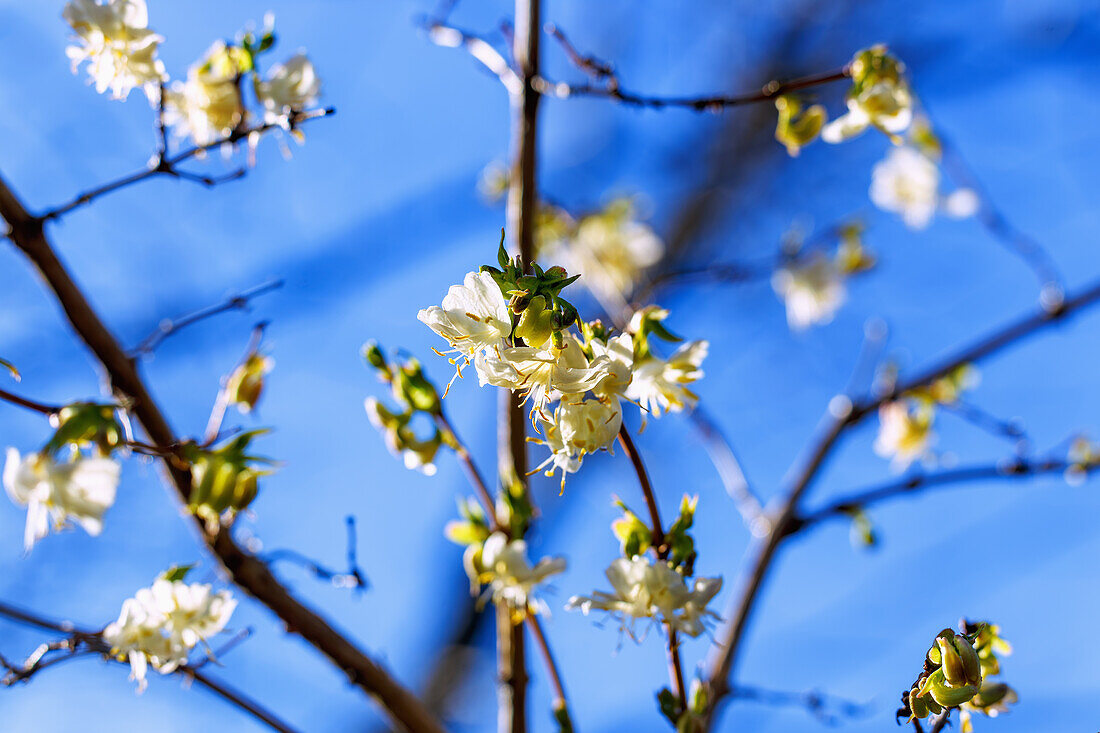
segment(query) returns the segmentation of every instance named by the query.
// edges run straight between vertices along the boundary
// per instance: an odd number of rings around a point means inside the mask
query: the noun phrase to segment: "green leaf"
[[[662,688],[657,695],[657,699],[661,713],[673,726],[677,725],[680,715],[680,707],[676,698],[668,688]]]
[[[191,570],[195,567],[194,563],[186,565],[174,565],[162,573],[159,578],[170,582],[183,581]]]

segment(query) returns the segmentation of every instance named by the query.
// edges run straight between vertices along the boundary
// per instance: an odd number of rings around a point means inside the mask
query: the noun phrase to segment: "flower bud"
[[[528,305],[522,312],[514,332],[516,337],[521,338],[530,346],[539,347],[545,344],[555,330],[553,326],[553,312],[546,309],[546,300],[543,296],[539,295],[531,299]]]
[[[93,444],[102,455],[108,455],[123,442],[124,433],[115,415],[116,405],[85,402],[78,402],[63,407],[52,421],[57,430],[45,447],[45,452],[53,453],[68,445],[75,445],[80,448]]]
[[[789,155],[793,157],[798,155],[802,147],[814,141],[818,136],[827,119],[825,108],[821,105],[813,105],[803,111],[801,102],[793,95],[782,95],[775,100],[778,115],[775,138],[786,147]]]
[[[264,387],[264,377],[272,368],[274,364],[273,360],[256,352],[252,352],[245,361],[234,370],[226,384],[226,391],[230,404],[234,404],[243,413],[248,413],[254,409],[260,398]]]
[[[441,400],[434,386],[424,376],[419,361],[415,359],[410,359],[395,373],[394,390],[398,397],[415,410],[437,415],[441,413]]]
[[[371,366],[380,371],[388,372],[388,366],[384,355],[381,349],[375,341],[371,340],[366,343],[362,348],[362,354],[365,359]]]
[[[977,654],[970,642],[964,636],[957,634],[942,634],[935,640],[941,656],[941,663],[947,683],[955,687],[968,686],[980,686],[982,679],[981,665]]]

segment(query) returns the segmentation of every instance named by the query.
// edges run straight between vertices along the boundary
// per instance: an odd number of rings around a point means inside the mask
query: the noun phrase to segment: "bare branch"
[[[267,122],[260,125],[240,128],[209,143],[188,148],[172,156],[168,156],[163,146],[151,167],[132,173],[82,193],[70,201],[31,218],[40,222],[58,219],[73,210],[88,204],[104,195],[159,175],[167,175],[197,182],[209,186],[243,177],[243,170],[221,177],[200,176],[178,170],[177,166],[183,162],[224,145],[233,145],[254,135],[261,135],[276,128],[283,129],[278,122]],[[288,124],[291,129],[312,120],[335,114],[332,107],[295,113],[289,117]],[[157,126],[163,132],[163,116]]]
[[[689,414],[719,475],[726,492],[732,499],[745,524],[753,534],[759,535],[767,530],[768,521],[761,502],[752,489],[746,477],[731,443],[711,417],[701,406],[697,405]]]
[[[0,400],[49,416],[55,414],[61,410],[61,406],[47,404],[39,402],[17,395],[6,390],[0,389]]]
[[[553,706],[556,715],[563,716],[569,723],[569,730],[573,729],[571,717],[569,711],[565,690],[559,670],[538,618],[535,614],[529,613],[526,617],[526,622],[530,628],[543,658],[550,678],[551,685],[555,695]]]
[[[836,500],[795,520],[789,528],[789,534],[800,533],[829,519],[845,517],[853,511],[866,508],[890,499],[935,488],[943,488],[969,482],[995,480],[1016,480],[1030,478],[1041,475],[1060,474],[1077,467],[1085,474],[1092,474],[1100,467],[1098,463],[1078,464],[1062,459],[1027,460],[1023,458],[991,464],[983,464],[927,473],[919,473],[857,491]]]
[[[356,522],[354,516],[348,516],[346,520],[347,536],[347,569],[343,571],[332,570],[294,549],[279,549],[268,552],[259,557],[271,567],[280,562],[289,562],[305,568],[317,578],[331,582],[334,586],[342,588],[352,588],[360,592],[366,589],[370,584],[358,563],[357,550]]]
[[[414,733],[442,733],[441,726],[412,694],[317,613],[300,602],[275,578],[266,564],[237,545],[226,526],[211,532],[196,518],[196,529],[233,581],[276,614],[286,625],[287,629],[302,636],[348,675],[352,682],[381,703],[395,721]],[[138,372],[136,364],[100,319],[53,250],[44,232],[42,219],[31,216],[4,181],[0,177],[0,214],[9,224],[8,236],[36,268],[56,298],[74,330],[99,361],[116,393],[128,404],[147,434],[152,445],[166,451],[179,442]],[[162,464],[181,501],[186,503],[191,493],[191,473],[165,457]]]
[[[463,47],[475,59],[497,77],[511,95],[519,94],[522,90],[523,82],[505,58],[490,41],[479,35],[444,23],[438,20],[428,20],[424,26],[430,40],[437,45],[452,48]]]
[[[554,82],[541,77],[537,81],[536,88],[544,94],[560,99],[579,97],[592,97],[609,99],[629,106],[659,110],[669,108],[677,108],[700,112],[718,112],[728,108],[774,100],[777,96],[845,79],[850,75],[846,66],[836,70],[785,82],[774,80],[767,83],[757,92],[735,95],[718,95],[695,97],[669,97],[649,96],[624,90],[619,86],[617,78],[612,77],[609,83],[572,85],[564,82]]]
[[[822,693],[815,690],[791,692],[738,684],[730,693],[731,698],[753,701],[774,706],[803,708],[824,725],[832,726],[839,724],[844,717],[850,719],[860,717],[868,713],[869,706]]]
[[[446,415],[442,411],[435,416],[435,421],[440,430],[453,441],[455,452],[466,473],[471,485],[477,492],[485,508],[492,527],[507,534],[511,530],[501,523],[497,515],[495,502],[480,471],[477,467],[466,445],[459,437]]]
[[[281,279],[262,284],[228,297],[221,303],[203,308],[175,319],[164,319],[151,333],[129,352],[133,357],[151,354],[166,339],[186,327],[223,313],[234,310],[247,311],[252,300],[282,287],[285,282]]]

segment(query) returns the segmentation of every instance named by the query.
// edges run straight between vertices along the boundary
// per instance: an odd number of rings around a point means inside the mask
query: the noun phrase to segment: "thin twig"
[[[184,665],[180,668],[178,673],[188,679],[192,680],[241,709],[280,733],[296,733],[296,729],[283,722],[252,699],[223,682],[216,680],[200,670],[196,667]]]
[[[798,518],[789,529],[790,534],[803,532],[829,519],[845,517],[855,510],[863,509],[889,499],[934,488],[941,488],[969,482],[1000,479],[1016,480],[1049,474],[1058,474],[1077,467],[1086,474],[1095,472],[1100,467],[1098,463],[1078,464],[1062,459],[1048,459],[1036,461],[1017,459],[993,464],[983,464],[927,473],[919,473],[857,491],[832,501],[827,505]]]
[[[644,464],[639,453],[625,424],[620,427],[619,440],[637,475],[651,520],[651,527],[652,545],[659,558],[663,559],[667,556],[669,549],[666,543],[658,504]]]
[[[623,90],[617,83],[572,85],[564,82],[555,82],[539,77],[535,87],[544,94],[561,99],[577,97],[590,97],[605,98],[630,106],[654,109],[678,108],[701,112],[711,111],[716,112],[724,109],[772,100],[781,95],[845,79],[850,75],[846,66],[840,69],[785,82],[774,80],[767,83],[757,92],[735,95],[719,95],[696,97],[670,97],[648,96]]]
[[[203,308],[175,319],[163,319],[155,329],[129,352],[134,357],[151,354],[164,340],[186,327],[223,313],[234,310],[247,311],[252,300],[282,287],[285,283],[281,278],[254,287],[228,297],[220,303]]]
[[[572,730],[572,723],[565,691],[559,670],[544,633],[537,615],[529,612],[526,617],[526,622],[531,630],[544,661],[555,697],[554,708],[556,714],[563,715],[569,720],[570,730]]]
[[[53,415],[60,411],[63,407],[39,402],[17,395],[6,390],[0,389],[0,399],[10,403],[48,416]]]
[[[67,203],[48,210],[30,218],[40,223],[56,219],[107,194],[159,175],[164,175],[198,181],[206,185],[214,185],[219,179],[200,176],[179,171],[176,167],[181,163],[223,145],[233,145],[253,135],[260,135],[283,126],[277,122],[267,122],[257,126],[241,128],[206,144],[190,147],[172,156],[158,155],[151,167],[132,173],[82,193]],[[332,115],[335,111],[332,107],[292,114],[288,124],[293,128],[306,122]],[[221,180],[231,180],[244,174],[239,171]]]
[[[749,700],[768,705],[803,708],[822,723],[830,726],[838,724],[841,718],[857,718],[869,712],[869,705],[861,704],[824,694],[815,690],[791,692],[737,684],[729,694],[733,699]]]
[[[369,587],[369,583],[358,562],[357,549],[356,522],[354,516],[348,516],[346,520],[347,534],[347,571],[338,571],[328,568],[298,551],[291,549],[279,549],[268,552],[260,556],[269,566],[274,566],[279,562],[289,562],[304,567],[319,579],[326,580],[341,588],[349,587],[361,592]]]
[[[484,506],[493,529],[508,532],[507,528],[501,523],[497,515],[495,503],[483,477],[476,465],[468,449],[459,437],[446,415],[442,411],[435,416],[435,421],[440,430],[452,439],[455,452],[466,473],[471,485],[477,492],[481,501]]]
[[[430,40],[437,45],[452,48],[463,47],[475,59],[498,78],[511,95],[519,94],[522,90],[523,82],[500,51],[487,39],[475,33],[463,30],[438,20],[428,20],[424,26]]]
[[[701,406],[697,405],[689,414],[717,471],[727,493],[733,501],[747,528],[754,534],[759,535],[767,530],[767,521],[761,501],[753,491],[746,477],[732,445],[712,418]]]

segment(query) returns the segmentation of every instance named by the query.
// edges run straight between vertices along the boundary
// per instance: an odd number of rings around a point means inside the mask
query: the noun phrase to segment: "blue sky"
[[[357,353],[367,338],[420,355],[434,378],[445,382],[450,367],[429,353],[436,340],[414,315],[492,255],[503,212],[480,202],[474,188],[482,167],[508,153],[508,106],[500,85],[460,52],[431,46],[414,25],[426,2],[150,2],[151,25],[167,39],[160,54],[176,77],[211,43],[274,10],[281,39],[275,58],[308,48],[337,115],[312,125],[288,162],[269,139],[247,179],[212,190],[164,179],[120,192],[51,226],[53,241],[116,334],[134,344],[160,321],[278,276],[287,284],[246,314],[231,314],[173,337],[145,366],[149,380],[181,434],[201,431],[220,376],[237,361],[255,321],[266,318],[276,368],[255,423],[277,428],[260,446],[284,465],[264,486],[247,527],[270,549],[290,547],[335,565],[343,560],[343,517],[355,514],[370,591],[358,597],[286,567],[280,575],[412,686],[419,684],[448,634],[465,587],[457,549],[440,536],[464,484],[459,468],[444,456],[435,478],[409,473],[387,452],[362,411],[363,397],[383,394]],[[624,191],[643,195],[656,230],[666,234],[706,165],[722,174],[720,219],[698,242],[693,261],[768,255],[793,221],[824,225],[853,213],[865,213],[882,266],[852,287],[850,302],[831,325],[793,336],[768,285],[698,287],[664,294],[675,331],[713,343],[699,394],[737,447],[753,485],[770,499],[832,397],[848,380],[868,317],[889,323],[889,350],[905,367],[923,364],[1035,305],[1035,279],[973,221],[938,221],[919,234],[869,207],[866,186],[888,143],[871,134],[838,148],[815,144],[793,161],[759,133],[759,159],[726,158],[709,142],[731,117],[628,110],[593,99],[544,104],[541,183],[552,198],[583,209]],[[1022,703],[1005,719],[976,721],[979,731],[1065,730],[1092,724],[1100,640],[1092,629],[1100,606],[1096,484],[1073,487],[1051,477],[1026,484],[981,484],[886,505],[872,513],[884,542],[875,552],[853,551],[842,522],[789,544],[753,620],[739,674],[743,682],[790,690],[816,689],[870,704],[867,717],[845,723],[847,731],[883,731],[933,634],[962,615],[997,620],[1017,651],[1002,667]],[[838,66],[859,47],[884,40],[906,60],[923,100],[1013,221],[1044,244],[1074,286],[1100,274],[1093,238],[1099,224],[1097,17],[1084,3],[1020,1],[829,6],[806,12],[811,29],[782,65],[794,75]],[[1,172],[33,208],[44,208],[143,164],[153,149],[152,114],[140,97],[111,103],[69,72],[61,2],[0,2]],[[559,499],[555,482],[539,479],[533,488],[547,518],[531,540],[533,554],[564,554],[571,565],[546,598],[556,611],[546,624],[582,731],[659,730],[653,693],[668,682],[657,634],[637,646],[560,607],[569,596],[604,586],[602,571],[615,552],[610,494],[640,503],[627,461],[619,454],[591,459]],[[50,537],[22,557],[22,510],[0,505],[0,599],[93,626],[114,619],[121,602],[168,565],[201,560],[203,578],[213,572],[153,466],[132,460],[101,538],[74,531]],[[628,87],[656,94],[749,90],[766,80],[753,75],[796,13],[796,3],[637,3],[609,0],[601,3],[552,2],[547,12],[582,48],[612,60]],[[90,661],[63,666],[0,697],[3,729],[254,730],[255,723],[174,679],[156,680],[138,697],[122,668]],[[1100,435],[1095,370],[1099,315],[1087,314],[990,360],[972,401],[997,415],[1022,418],[1041,449],[1081,429]],[[261,607],[245,601],[232,622],[257,632],[216,671],[307,731],[371,730],[379,718],[368,702]],[[49,402],[98,395],[98,375],[21,257],[0,246],[0,354],[21,366],[25,393]],[[729,598],[748,536],[686,420],[671,415],[653,423],[639,441],[667,514],[684,492],[700,494],[698,571],[727,577],[718,605]],[[809,505],[890,476],[888,465],[872,453],[870,423],[845,440],[808,499]],[[466,379],[448,396],[448,408],[483,467],[494,465],[493,395]],[[492,730],[492,654],[484,639],[456,709],[463,731]],[[804,712],[740,703],[726,711],[723,730],[804,731],[819,727]],[[965,461],[995,460],[1007,454],[1005,443],[944,415],[937,447]],[[0,404],[0,444],[31,450],[44,442],[48,427],[35,416]],[[455,21],[489,30],[510,13],[506,2],[461,3]],[[30,652],[42,634],[1,623],[0,650],[9,657]],[[535,667],[531,728],[551,731],[546,678]],[[545,44],[550,74],[575,79],[558,50]],[[684,661],[693,669],[708,644],[687,641]],[[838,111],[843,87],[822,91],[822,101]],[[215,155],[194,170],[221,170]]]

